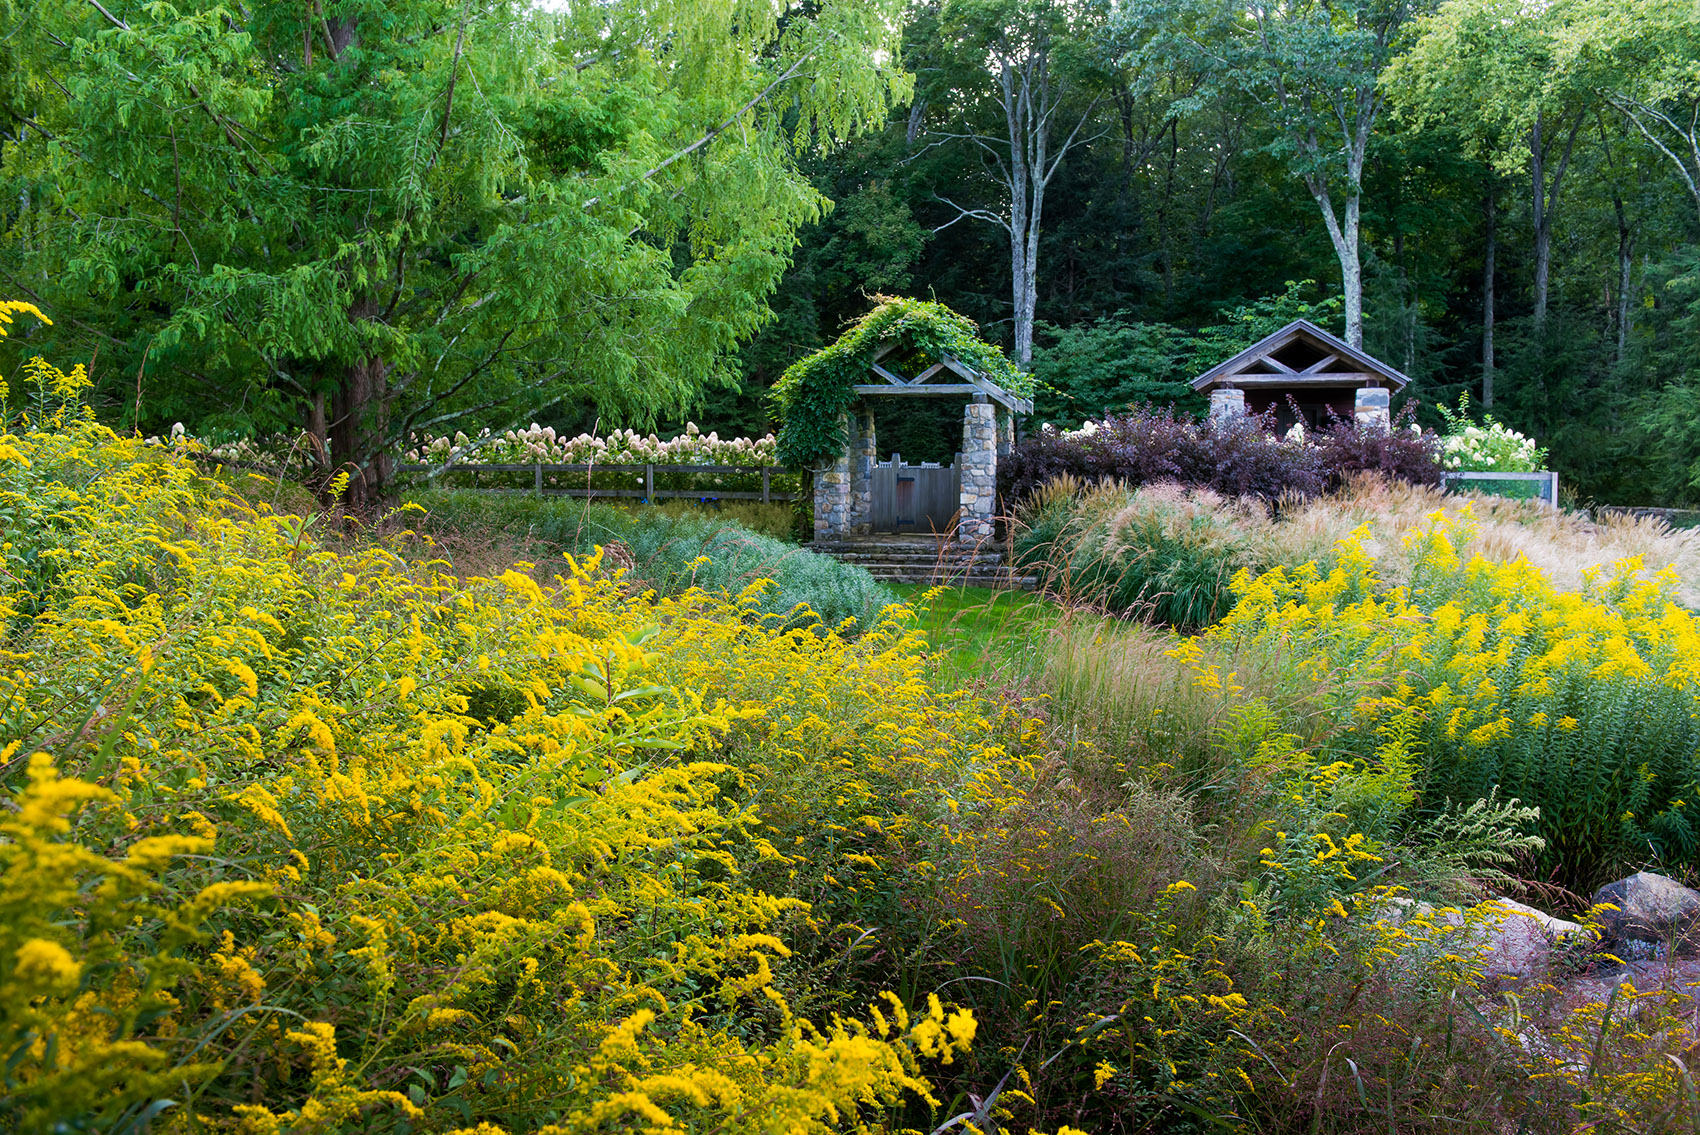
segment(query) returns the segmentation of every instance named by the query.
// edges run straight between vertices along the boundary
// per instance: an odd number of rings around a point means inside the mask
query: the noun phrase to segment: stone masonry
[[[1391,429],[1390,406],[1390,393],[1386,388],[1372,387],[1358,388],[1355,397],[1355,421],[1360,426],[1370,426],[1377,427],[1384,431]]]
[[[977,543],[991,539],[994,529],[993,521],[996,498],[996,470],[1000,431],[995,416],[996,407],[986,401],[970,402],[965,408],[963,443],[959,459],[960,481],[960,516],[957,529],[957,540],[967,543]]]
[[[843,538],[850,531],[852,506],[852,462],[848,444],[832,461],[817,468],[814,477],[814,532],[816,540],[829,541]],[[848,437],[851,424],[848,414],[840,414],[839,425],[842,434]]]
[[[1209,415],[1212,420],[1235,416],[1243,416],[1246,412],[1244,390],[1219,387],[1211,390]]]
[[[1015,446],[1015,415],[1011,411],[995,406],[997,430],[997,454],[1000,460],[1012,453]]]
[[[850,438],[851,452],[851,464],[849,532],[855,535],[870,535],[873,527],[873,500],[872,483],[873,469],[877,462],[877,444],[874,414],[870,409],[863,408],[856,412],[853,419],[854,431]]]

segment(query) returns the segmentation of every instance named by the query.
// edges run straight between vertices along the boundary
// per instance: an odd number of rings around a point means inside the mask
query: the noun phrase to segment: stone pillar
[[[957,540],[967,543],[977,543],[990,538],[994,532],[993,520],[996,498],[996,479],[998,428],[994,415],[995,407],[986,401],[970,402],[965,409],[963,445],[959,459],[960,489],[960,514],[957,530]]]
[[[1390,407],[1390,393],[1386,388],[1372,387],[1365,387],[1357,389],[1355,399],[1355,420],[1360,428],[1371,427],[1386,431],[1391,428]]]
[[[1242,390],[1220,387],[1211,390],[1209,417],[1213,420],[1237,416],[1242,416],[1246,413],[1244,392]]]
[[[998,407],[995,410],[997,430],[997,454],[1000,459],[1011,454],[1015,446],[1015,416],[1012,411]]]
[[[877,445],[874,414],[870,409],[861,409],[855,413],[853,420],[854,430],[850,440],[851,467],[849,532],[856,535],[871,535],[873,519],[872,475],[877,459]]]
[[[840,414],[839,419],[840,434],[847,438],[846,445],[831,462],[816,468],[814,478],[814,536],[816,541],[831,541],[843,538],[849,532],[851,509],[851,464],[849,431],[850,423],[848,415]]]

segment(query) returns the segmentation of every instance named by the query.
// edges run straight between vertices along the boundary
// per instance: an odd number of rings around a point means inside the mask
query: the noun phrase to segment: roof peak
[[[1383,383],[1397,390],[1409,384],[1408,376],[1307,319],[1296,319],[1192,380],[1192,389],[1199,390],[1244,378],[1255,378],[1260,385],[1339,385],[1359,378],[1359,384]],[[1308,350],[1290,350],[1301,342]],[[1289,357],[1285,360],[1279,357],[1284,351]]]

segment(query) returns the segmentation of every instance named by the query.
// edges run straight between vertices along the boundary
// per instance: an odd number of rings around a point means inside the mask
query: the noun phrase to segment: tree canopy
[[[1684,406],[1700,382],[1694,259],[1700,247],[1700,8],[1654,0],[1399,0],[1245,8],[1210,0],[739,0],[454,4],[444,0],[144,4],[136,0],[0,0],[0,295],[34,303],[55,320],[0,346],[0,370],[37,350],[90,365],[105,416],[153,433],[180,419],[205,435],[306,428],[370,490],[407,433],[539,422],[574,431],[613,426],[760,433],[784,406],[767,395],[793,365],[835,342],[880,293],[917,297],[958,311],[1032,377],[1040,417],[1068,423],[1143,399],[1177,400],[1212,336],[1232,337],[1238,313],[1303,304],[1323,323],[1413,378],[1405,393],[1428,421],[1461,393],[1547,445],[1568,486],[1614,504],[1700,501],[1700,474],[1689,474],[1700,436]],[[959,425],[922,407],[880,423],[882,444],[947,460]]]
[[[805,6],[627,0],[541,10],[519,0],[476,5],[439,0],[144,4],[47,0],[12,13],[6,49],[14,58],[3,175],[16,210],[0,252],[0,281],[56,314],[55,351],[100,357],[96,372],[136,424],[194,416],[205,426],[255,431],[302,423],[370,488],[383,483],[387,454],[411,432],[471,420],[528,419],[569,404],[629,422],[680,410],[732,375],[733,350],[767,319],[766,299],[788,265],[798,227],[818,217],[826,200],[796,169],[797,157],[879,125],[910,88],[894,59],[902,7],[893,0],[834,0]]]

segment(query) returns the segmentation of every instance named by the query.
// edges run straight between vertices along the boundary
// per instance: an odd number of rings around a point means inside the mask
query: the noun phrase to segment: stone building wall
[[[848,445],[832,461],[816,469],[814,480],[814,536],[817,541],[828,541],[842,538],[850,532],[852,506],[852,481],[851,456]],[[848,414],[840,414],[839,425],[843,434],[848,437],[851,425]]]
[[[958,524],[957,537],[961,542],[976,543],[989,539],[993,536],[996,499],[996,470],[999,441],[999,430],[994,406],[988,402],[971,402],[965,407],[963,445],[959,461],[961,489],[960,494],[961,515]]]
[[[872,532],[874,511],[872,486],[873,470],[877,462],[877,444],[875,420],[872,410],[864,408],[857,411],[852,420],[854,431],[850,438],[851,453],[850,512],[848,523],[850,534],[867,535]]]

